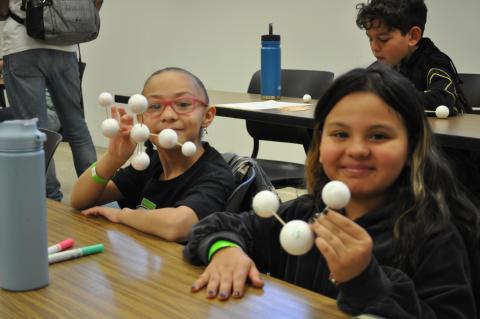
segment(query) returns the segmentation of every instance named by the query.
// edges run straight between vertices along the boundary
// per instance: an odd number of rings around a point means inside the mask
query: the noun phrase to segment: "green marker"
[[[65,251],[52,254],[48,255],[49,264],[77,258],[97,253],[103,252],[104,250],[104,245],[102,244],[97,244],[95,245],[87,246],[80,248]]]

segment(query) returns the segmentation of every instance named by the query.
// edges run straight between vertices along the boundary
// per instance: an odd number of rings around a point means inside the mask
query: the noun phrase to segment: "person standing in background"
[[[25,11],[21,10],[22,0],[0,0],[0,19],[6,20],[3,32],[2,54],[4,61],[4,67],[3,71],[7,95],[15,117],[22,119],[35,117],[39,119],[38,124],[39,128],[48,128],[48,121],[45,88],[49,91],[63,129],[62,133],[64,140],[69,142],[72,152],[76,172],[78,176],[90,166],[96,159],[96,154],[92,139],[85,120],[81,100],[81,85],[75,44],[63,46],[49,44],[32,38],[27,34],[25,26],[17,22],[9,16],[11,12],[24,19]],[[47,197],[60,201],[63,196],[55,171],[53,159],[47,173]],[[97,11],[101,6],[103,1],[95,0]]]

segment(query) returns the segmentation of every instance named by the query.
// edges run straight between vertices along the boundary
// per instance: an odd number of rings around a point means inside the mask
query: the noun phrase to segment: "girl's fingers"
[[[339,256],[335,250],[325,239],[321,237],[317,237],[315,240],[315,244],[327,261],[328,264],[331,265],[331,263],[336,261],[339,260]]]
[[[317,223],[313,226],[315,234],[319,237],[323,238],[335,251],[337,255],[341,255],[342,252],[347,250],[347,246],[354,240],[347,235],[342,233],[337,230],[333,231],[330,227],[333,227],[330,225],[325,225],[321,223]]]
[[[214,272],[216,273],[210,273],[210,277],[208,282],[206,290],[206,294],[207,298],[213,298],[218,295],[217,294],[220,282],[220,276],[218,272]]]
[[[240,268],[235,271],[233,275],[232,296],[235,298],[239,298],[243,296],[245,289],[245,285],[247,278],[247,274],[248,276],[247,270],[243,268]]]
[[[330,210],[328,214],[324,215],[319,218],[320,220],[324,220],[325,222],[330,224],[335,231],[341,232],[346,234],[357,240],[363,239],[366,235],[368,236],[367,232],[360,226],[350,219],[343,215],[337,212]]]
[[[192,292],[196,292],[200,290],[207,285],[210,277],[210,275],[208,271],[204,271],[200,277],[196,280],[192,286]]]
[[[259,288],[263,287],[264,283],[264,282],[261,278],[261,277],[260,273],[255,265],[256,264],[252,264],[248,276],[253,286]]]
[[[225,300],[229,298],[232,290],[232,274],[229,272],[225,272],[223,273],[222,273],[219,287],[219,291],[218,295],[220,300]]]

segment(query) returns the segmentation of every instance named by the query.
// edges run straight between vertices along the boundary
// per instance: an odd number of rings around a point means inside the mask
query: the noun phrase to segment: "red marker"
[[[74,240],[70,238],[68,238],[63,241],[52,246],[48,247],[48,255],[62,251],[71,247],[74,245]]]

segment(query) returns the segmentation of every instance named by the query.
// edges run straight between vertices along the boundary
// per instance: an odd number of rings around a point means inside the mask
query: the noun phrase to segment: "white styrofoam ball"
[[[181,151],[182,149],[182,154],[187,157],[190,157],[196,154],[197,149],[195,144],[193,142],[187,141],[182,146]]]
[[[350,191],[348,187],[343,182],[336,180],[331,181],[325,185],[322,191],[322,199],[327,206],[329,208],[337,210],[342,208],[346,206],[350,199]]]
[[[437,118],[448,118],[449,114],[449,110],[448,107],[444,106],[445,105],[441,105],[437,107],[435,111],[435,114]]]
[[[307,94],[306,93],[303,97],[303,102],[306,103],[310,103],[312,99],[311,95]]]
[[[150,132],[148,128],[145,124],[137,123],[132,128],[130,132],[130,136],[133,142],[138,143],[136,144],[145,142],[149,138]]]
[[[253,209],[257,215],[261,217],[266,218],[273,216],[273,213],[276,213],[279,207],[279,200],[276,194],[267,190],[265,190],[258,193],[254,196],[252,205]]]
[[[101,129],[104,136],[108,138],[112,138],[112,137],[116,136],[120,129],[119,124],[117,120],[112,118],[107,118],[109,119],[104,120],[101,125]]]
[[[285,224],[282,229],[280,233],[280,243],[284,250],[290,254],[298,256],[307,253],[312,248],[314,241],[314,234],[310,228],[309,224],[304,221],[300,220],[293,220]]]
[[[165,129],[160,132],[160,133],[158,137],[158,140],[161,147],[166,149],[170,149],[176,146],[178,141],[178,136],[176,132],[172,129]]]
[[[108,107],[112,105],[114,102],[114,98],[112,94],[108,92],[103,92],[99,95],[98,100],[98,102],[100,106],[104,107]]]
[[[148,106],[148,102],[146,98],[141,94],[134,94],[129,98],[128,103],[128,108],[131,112],[135,114],[139,114],[143,113],[147,110]]]
[[[131,161],[131,164],[134,169],[139,171],[143,171],[144,170],[149,166],[150,162],[149,156],[144,152],[140,152],[140,153],[135,154]]]

